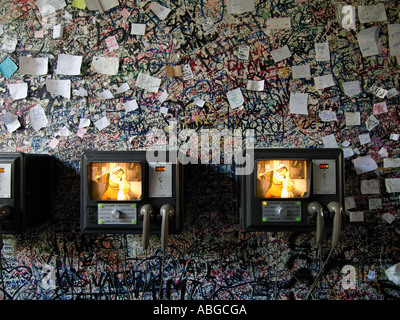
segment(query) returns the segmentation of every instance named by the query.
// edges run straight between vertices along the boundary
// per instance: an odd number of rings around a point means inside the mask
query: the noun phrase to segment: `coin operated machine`
[[[81,158],[81,230],[86,233],[143,233],[143,247],[146,251],[148,245],[149,233],[161,234],[161,244],[164,250],[167,245],[169,233],[181,233],[183,226],[183,172],[182,167],[177,158],[171,158],[169,153],[160,151],[155,161],[148,161],[145,151],[84,151]]]
[[[241,226],[247,231],[282,231],[287,230],[300,231],[315,230],[317,243],[322,244],[324,231],[332,230],[332,246],[336,245],[340,235],[342,224],[344,193],[344,161],[342,149],[320,149],[255,149],[251,151],[252,157],[246,152],[246,161],[252,161],[254,168],[250,174],[238,176],[239,190],[239,212]]]
[[[51,156],[44,154],[33,154],[13,152],[0,152],[0,222],[1,232],[6,233],[21,233],[33,226],[44,222],[50,219],[51,215],[51,207],[53,195],[53,161]]]

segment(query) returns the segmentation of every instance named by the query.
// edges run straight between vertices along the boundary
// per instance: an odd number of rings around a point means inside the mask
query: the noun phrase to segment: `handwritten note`
[[[293,79],[299,78],[297,79],[304,78],[311,78],[310,66],[309,64],[306,64],[302,65],[294,65],[292,68],[292,75]]]
[[[358,41],[361,52],[363,57],[367,57],[381,54],[382,50],[380,45],[379,38],[380,26],[375,26],[377,27],[373,27],[362,30],[358,33]]]
[[[333,86],[335,86],[335,84],[332,73],[327,75],[316,77],[314,77],[314,81],[316,90],[318,90],[326,88]]]
[[[275,63],[286,59],[290,57],[291,57],[291,53],[287,45],[275,50],[272,50],[270,53],[273,58],[275,62]]]
[[[157,3],[151,2],[149,7],[152,11],[160,20],[164,20],[168,15],[170,13],[171,9],[168,8],[161,5]]]
[[[317,43],[315,44],[316,56],[316,60],[319,61],[330,61],[330,56],[329,43],[327,42],[323,42],[325,43]]]
[[[247,12],[253,12],[255,11],[255,7],[254,0],[227,0],[226,5],[227,3],[227,12],[230,14],[241,14]]]
[[[390,55],[395,55],[400,54],[400,24],[390,24],[388,25],[389,43]]]
[[[35,131],[39,131],[42,128],[46,127],[48,123],[48,120],[44,111],[44,110],[40,104],[37,104],[29,110],[29,115],[30,123],[32,127]]]
[[[161,79],[159,78],[153,77],[149,75],[143,74],[145,73],[140,72],[137,78],[136,82],[136,86],[140,88],[144,89],[150,92],[157,93],[159,89],[159,87],[161,83]]]
[[[383,21],[387,21],[387,17],[384,4],[380,3],[381,4],[362,6],[364,5],[359,5],[358,7],[358,11],[359,19],[361,23],[366,23]]]
[[[94,71],[102,74],[111,75],[115,75],[118,73],[119,65],[119,60],[118,58],[110,57],[93,57],[91,68]]]
[[[240,89],[241,88],[236,88],[236,89],[229,91],[226,95],[229,103],[232,109],[235,109],[243,105],[244,101],[244,98]]]

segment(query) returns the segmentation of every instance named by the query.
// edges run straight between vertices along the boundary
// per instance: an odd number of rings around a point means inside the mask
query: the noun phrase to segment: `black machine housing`
[[[166,161],[155,162],[147,160],[146,151],[83,151],[81,158],[81,231],[85,233],[141,233],[143,229],[143,218],[140,210],[146,205],[151,205],[153,209],[150,220],[149,232],[159,234],[161,230],[160,208],[166,204],[172,206],[175,212],[169,219],[168,233],[174,234],[182,232],[183,224],[183,175],[182,164],[174,157],[169,158],[169,152],[158,151],[159,158]],[[126,181],[130,184],[129,188],[129,195],[124,198],[119,196],[106,199],[106,194],[111,182],[112,166],[116,171],[118,166],[123,169]],[[98,189],[97,184],[101,190],[99,195],[93,195],[93,191]]]
[[[46,154],[33,154],[13,152],[2,152],[0,155],[0,224],[3,233],[20,233],[35,225],[42,223],[50,219],[52,210],[53,172],[53,162],[52,157]]]
[[[318,202],[328,214],[325,215],[326,227],[332,226],[332,218],[328,212],[327,204],[333,200],[344,206],[344,158],[342,149],[315,148],[317,149],[254,149],[254,157],[247,156],[247,161],[253,161],[254,168],[249,175],[237,175],[238,183],[238,190],[240,225],[247,231],[300,231],[315,230],[316,224],[316,217],[308,212],[308,205],[312,202]],[[292,192],[274,196],[271,187],[274,174],[269,171],[278,170],[286,166],[287,172],[286,178],[291,178],[294,192],[298,185],[298,193]]]

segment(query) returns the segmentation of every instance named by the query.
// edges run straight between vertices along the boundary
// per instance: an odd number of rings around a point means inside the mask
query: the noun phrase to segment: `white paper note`
[[[47,13],[48,12],[47,8],[50,7],[54,8],[55,12],[56,11],[60,10],[66,6],[66,4],[65,0],[37,0],[36,3],[37,7],[38,7],[40,12],[42,15]]]
[[[7,84],[8,89],[10,94],[14,100],[22,99],[27,97],[28,88],[28,84],[24,82],[25,83],[11,84]]]
[[[19,67],[18,72],[22,74],[37,75],[43,75],[47,74],[48,70],[48,59],[47,57],[43,58],[35,58],[24,56],[20,56],[19,59]]]
[[[7,129],[10,133],[12,133],[18,129],[21,125],[17,117],[13,114],[9,112],[8,112],[1,116],[0,117],[0,121],[1,121],[6,125]]]
[[[400,192],[400,178],[386,178],[385,181],[386,191],[389,192],[397,193]]]
[[[384,168],[396,168],[400,167],[400,158],[384,158]]]
[[[328,110],[324,110],[319,113],[319,115],[320,117],[323,122],[337,121],[337,117],[335,112]]]
[[[390,24],[388,25],[389,43],[390,55],[395,55],[400,54],[400,24]]]
[[[134,98],[133,100],[127,101],[124,103],[123,104],[124,107],[126,112],[130,112],[137,109],[138,107],[137,101]]]
[[[330,135],[323,137],[322,136],[322,141],[326,149],[327,148],[338,148],[338,145],[335,137],[334,134],[330,134]]]
[[[107,117],[105,116],[95,122],[94,123],[95,127],[100,131],[101,131],[105,128],[110,125],[110,123]]]
[[[290,113],[308,115],[308,94],[306,93],[297,93],[291,92],[290,95],[290,103],[289,107]]]
[[[151,2],[149,7],[153,12],[160,20],[164,20],[168,15],[170,13],[171,9],[168,8],[161,5],[157,3]]]
[[[368,117],[365,123],[367,130],[370,131],[374,129],[375,127],[379,125],[379,122],[374,115],[372,115]]]
[[[91,68],[94,71],[102,74],[111,75],[115,75],[118,73],[119,65],[119,60],[118,58],[110,57],[93,57]]]
[[[270,29],[274,29],[278,30],[283,29],[290,29],[291,27],[291,22],[290,17],[283,17],[279,18],[268,18],[267,21],[267,28]]]
[[[32,127],[35,131],[39,131],[42,128],[46,127],[48,123],[48,120],[44,111],[41,105],[37,104],[29,110],[29,113],[30,123]]]
[[[309,64],[305,64],[303,65],[296,65],[292,67],[292,75],[293,79],[300,78],[311,78],[310,66]]]
[[[329,43],[327,42],[323,42],[325,43],[317,43],[315,44],[316,56],[316,60],[319,61],[330,61],[330,56]]]
[[[360,134],[359,136],[359,140],[361,145],[367,144],[371,142],[371,139],[369,133],[364,133],[366,134]]]
[[[350,97],[353,97],[361,93],[361,90],[360,81],[356,80],[354,81],[343,82],[343,90],[346,95]]]
[[[278,49],[272,50],[270,53],[273,58],[275,62],[275,63],[286,59],[290,57],[291,57],[291,53],[287,45],[284,46]]]
[[[346,124],[347,126],[351,126],[360,125],[361,121],[360,114],[360,112],[346,112],[345,114],[346,120]]]
[[[65,98],[70,99],[71,89],[71,80],[58,80],[46,79],[46,88],[49,93],[56,95],[60,95]]]
[[[377,169],[378,167],[375,161],[368,155],[366,156],[360,156],[352,161],[357,174],[359,175],[364,173],[372,171]]]
[[[136,86],[146,90],[150,92],[157,93],[159,89],[159,87],[161,83],[161,79],[159,78],[153,77],[149,75],[144,74],[140,72],[137,78],[136,82]]]
[[[364,194],[380,194],[380,181],[377,179],[372,179],[368,180],[361,180],[360,189],[361,193]]]
[[[252,80],[248,80],[247,84],[246,89],[250,91],[263,91],[264,89],[264,81],[266,80],[258,80],[260,81]]]
[[[133,35],[145,35],[146,24],[132,23],[131,28],[130,34]]]
[[[241,14],[247,12],[253,12],[255,11],[255,7],[254,0],[227,0],[226,4],[227,8],[227,12],[230,14]]]
[[[314,81],[316,90],[318,90],[326,88],[333,86],[335,86],[335,84],[332,73],[327,75],[316,77],[314,77]]]
[[[365,6],[361,5],[358,6],[358,11],[359,19],[361,23],[367,23],[372,22],[387,21],[387,17],[384,4],[382,3],[378,3],[380,4],[373,5],[369,5]]]
[[[379,38],[380,27],[378,26],[376,27],[372,27],[362,30],[358,33],[358,41],[361,52],[363,57],[367,57],[377,55],[381,55],[382,51],[380,43]]]
[[[82,72],[81,71],[82,56],[65,54],[58,54],[58,56],[56,74],[73,75],[78,75]]]
[[[229,91],[226,95],[230,105],[232,109],[235,109],[243,105],[244,101],[244,98],[240,89],[241,88],[236,88],[236,89]]]

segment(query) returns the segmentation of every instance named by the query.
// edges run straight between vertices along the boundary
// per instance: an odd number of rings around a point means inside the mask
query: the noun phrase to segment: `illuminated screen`
[[[142,167],[141,163],[129,162],[120,163],[114,162],[96,162],[88,164],[89,197],[93,200],[115,200],[119,201],[134,200],[139,200],[142,196]]]
[[[256,189],[257,197],[262,198],[305,198],[309,196],[310,192],[310,183],[311,179],[310,168],[310,160],[260,160],[257,164],[257,184]]]

